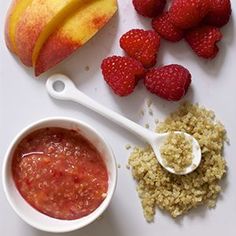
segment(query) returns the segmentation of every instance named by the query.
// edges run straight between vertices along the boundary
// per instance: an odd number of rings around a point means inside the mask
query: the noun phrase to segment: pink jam
[[[93,145],[75,131],[59,128],[45,128],[36,131],[24,138],[17,147],[13,155],[12,170],[15,183],[20,193],[29,204],[39,211],[51,217],[60,219],[69,220],[78,219],[89,214],[99,207],[106,196],[108,188],[108,175],[106,167],[99,153]]]

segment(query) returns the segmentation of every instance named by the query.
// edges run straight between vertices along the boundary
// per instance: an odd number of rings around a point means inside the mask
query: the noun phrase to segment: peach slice
[[[15,36],[15,32],[17,23],[23,13],[30,4],[31,4],[32,0],[14,0],[11,5],[8,11],[5,27],[5,38],[7,46],[11,52],[16,53]]]
[[[63,25],[50,36],[41,49],[39,53],[37,58],[35,58],[35,72],[36,76],[48,70],[63,60],[84,44],[100,30],[110,19],[114,15],[117,10],[117,0],[93,0],[82,5],[76,10],[74,14],[67,18]]]
[[[90,1],[88,0],[32,0],[32,3],[29,5],[21,16],[16,25],[15,36],[15,42],[17,54],[23,63],[27,66],[32,66],[32,60],[34,49],[35,51],[35,55],[37,55],[37,52],[47,39],[52,32],[54,32],[58,25],[59,24],[64,21],[67,16],[71,14],[75,9],[85,1]]]

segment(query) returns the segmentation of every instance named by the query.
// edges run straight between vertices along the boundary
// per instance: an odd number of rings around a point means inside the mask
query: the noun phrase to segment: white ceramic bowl
[[[110,147],[99,133],[90,126],[81,121],[69,118],[56,117],[54,118],[48,118],[32,124],[19,133],[10,145],[4,158],[2,174],[3,186],[7,199],[14,210],[22,219],[30,225],[40,230],[57,233],[68,232],[82,228],[96,220],[105,210],[108,206],[115,190],[117,179],[117,167],[114,155]],[[28,204],[19,193],[15,185],[12,175],[11,166],[13,153],[16,147],[22,139],[30,133],[38,129],[47,127],[58,127],[76,130],[83,136],[93,143],[104,159],[108,171],[109,179],[108,191],[107,196],[100,206],[93,212],[87,216],[76,220],[61,220],[50,217],[41,213]]]

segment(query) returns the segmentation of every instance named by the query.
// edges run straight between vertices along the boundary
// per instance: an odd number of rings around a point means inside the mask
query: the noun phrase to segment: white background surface
[[[185,42],[174,44],[163,42],[158,60],[158,64],[178,63],[184,65],[192,72],[193,78],[192,88],[187,95],[187,99],[193,102],[197,102],[215,111],[218,118],[225,124],[232,146],[226,146],[225,155],[228,165],[228,175],[223,182],[224,190],[214,210],[207,210],[203,208],[197,209],[182,218],[174,220],[167,214],[158,210],[154,223],[148,224],[144,219],[140,202],[135,189],[135,184],[130,173],[126,168],[128,157],[128,151],[123,147],[128,143],[133,144],[142,144],[142,142],[129,133],[92,112],[76,104],[65,102],[53,101],[47,94],[44,86],[45,78],[55,72],[67,73],[77,83],[78,87],[88,95],[106,106],[143,125],[149,122],[152,128],[155,120],[147,114],[144,118],[140,115],[140,111],[145,105],[145,99],[149,97],[154,101],[155,118],[162,119],[179,104],[167,102],[149,94],[141,83],[131,96],[124,98],[119,98],[113,94],[103,81],[99,67],[103,58],[112,54],[123,54],[118,45],[120,35],[132,28],[150,28],[149,20],[137,16],[131,5],[131,0],[119,0],[119,12],[103,30],[80,50],[53,70],[38,79],[34,78],[32,70],[23,67],[8,51],[4,43],[3,31],[5,14],[10,1],[0,0],[1,11],[0,26],[0,141],[0,165],[8,145],[16,134],[29,123],[48,116],[68,116],[82,120],[94,126],[99,132],[103,133],[105,137],[112,146],[118,162],[122,166],[119,170],[119,179],[116,193],[110,206],[103,218],[84,229],[66,234],[68,236],[121,236],[141,236],[145,235],[152,236],[179,235],[183,236],[212,235],[218,236],[223,235],[236,235],[236,160],[235,156],[236,150],[236,105],[236,80],[235,76],[236,46],[236,29],[235,24],[236,1],[232,1],[234,13],[230,23],[222,29],[224,38],[220,44],[220,54],[212,61],[207,61],[196,57]],[[0,184],[0,235],[11,236],[44,236],[51,235],[34,229],[24,223],[12,210],[6,200]],[[89,71],[84,70],[86,66],[90,67]]]

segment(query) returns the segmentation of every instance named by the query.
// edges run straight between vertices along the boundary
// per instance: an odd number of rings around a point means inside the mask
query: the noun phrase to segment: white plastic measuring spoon
[[[199,165],[201,161],[201,150],[198,141],[192,136],[186,133],[184,133],[188,139],[192,140],[192,144],[193,156],[192,164],[186,168],[183,172],[176,172],[173,168],[166,166],[164,162],[160,152],[160,148],[163,143],[168,136],[168,133],[159,134],[148,130],[139,125],[134,122],[111,110],[101,105],[77,89],[75,85],[67,76],[60,74],[56,74],[47,79],[46,87],[49,94],[54,98],[61,100],[68,100],[76,102],[98,113],[112,121],[137,135],[151,145],[155,153],[157,159],[160,164],[168,171],[174,174],[180,175],[184,175],[193,172]],[[174,133],[183,133],[178,131]]]

